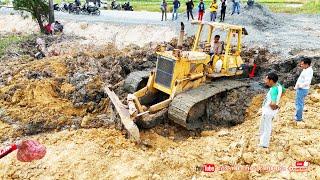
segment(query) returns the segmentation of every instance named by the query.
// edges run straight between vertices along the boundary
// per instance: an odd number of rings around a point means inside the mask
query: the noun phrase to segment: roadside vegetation
[[[13,44],[21,42],[27,40],[28,37],[24,36],[10,35],[6,36],[1,36],[0,39],[0,57],[2,57],[6,52],[7,48],[11,46]]]

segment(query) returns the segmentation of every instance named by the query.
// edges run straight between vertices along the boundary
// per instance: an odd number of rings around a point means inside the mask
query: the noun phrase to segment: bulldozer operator
[[[214,39],[211,42],[209,56],[210,54],[211,59],[213,59],[215,55],[219,56],[222,55],[224,48],[224,42],[222,41],[220,41],[220,35],[215,35]],[[215,64],[215,68],[214,68],[216,73],[220,73],[222,67],[223,61],[219,58]]]
[[[215,36],[211,43],[210,54],[210,56],[217,55],[221,55],[223,51],[223,43],[224,45],[223,41],[220,41],[220,35],[215,35]]]

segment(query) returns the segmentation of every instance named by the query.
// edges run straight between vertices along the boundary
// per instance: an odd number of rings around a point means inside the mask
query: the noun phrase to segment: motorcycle
[[[122,9],[126,11],[133,11],[133,7],[131,6],[129,2],[127,2],[122,5]]]
[[[120,4],[119,4],[114,0],[111,2],[111,9],[114,10],[121,10],[121,8]]]
[[[60,10],[63,12],[68,12],[69,11],[69,7],[68,4],[64,3],[62,5],[61,3]]]
[[[85,4],[81,9],[81,13],[87,15],[95,15],[99,16],[100,15],[100,11],[98,7],[94,5]]]
[[[81,10],[82,9],[78,6],[75,5],[77,4],[72,3],[71,2],[68,6],[69,13],[78,14],[80,14]]]
[[[101,4],[101,8],[105,10],[108,10],[109,8],[109,4],[106,2],[102,1]]]
[[[59,5],[58,4],[54,4],[53,7],[54,10],[56,11],[60,11],[61,9]]]

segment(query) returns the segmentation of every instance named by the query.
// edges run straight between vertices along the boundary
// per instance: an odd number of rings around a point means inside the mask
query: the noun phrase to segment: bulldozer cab
[[[245,29],[240,26],[222,23],[208,22],[194,21],[190,23],[198,26],[198,28],[192,49],[188,51],[181,51],[184,34],[184,25],[182,22],[177,48],[172,51],[166,51],[164,50],[157,52],[158,56],[157,64],[155,72],[150,76],[149,89],[156,89],[169,95],[173,96],[178,93],[190,89],[196,88],[206,81],[206,77],[213,78],[241,75],[243,72],[243,67],[244,63],[240,55],[241,51],[242,36],[247,33]],[[215,52],[211,52],[213,44],[214,36],[219,33],[224,33],[224,36],[222,36],[223,42],[220,53]],[[196,78],[199,82],[195,82]]]
[[[227,24],[223,23],[209,22],[193,21],[192,24],[194,25],[198,25],[198,29],[195,37],[195,41],[193,46],[192,51],[199,52],[203,52],[207,53],[211,55],[214,72],[212,72],[214,77],[229,76],[238,75],[242,74],[242,71],[237,71],[237,67],[241,69],[243,62],[241,56],[240,56],[242,48],[241,43],[242,45],[242,39],[243,35],[247,35],[246,29],[240,26]],[[221,48],[221,52],[214,52],[215,50],[213,47],[214,43],[214,39],[215,35],[219,35],[220,37]],[[216,63],[221,64],[221,68],[216,68]],[[205,38],[201,37],[205,35]]]

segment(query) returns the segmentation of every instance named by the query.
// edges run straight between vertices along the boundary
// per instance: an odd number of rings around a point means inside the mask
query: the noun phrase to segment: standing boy
[[[204,13],[205,13],[205,5],[203,1],[204,0],[200,0],[200,2],[198,6],[198,20],[201,21],[202,21]]]

